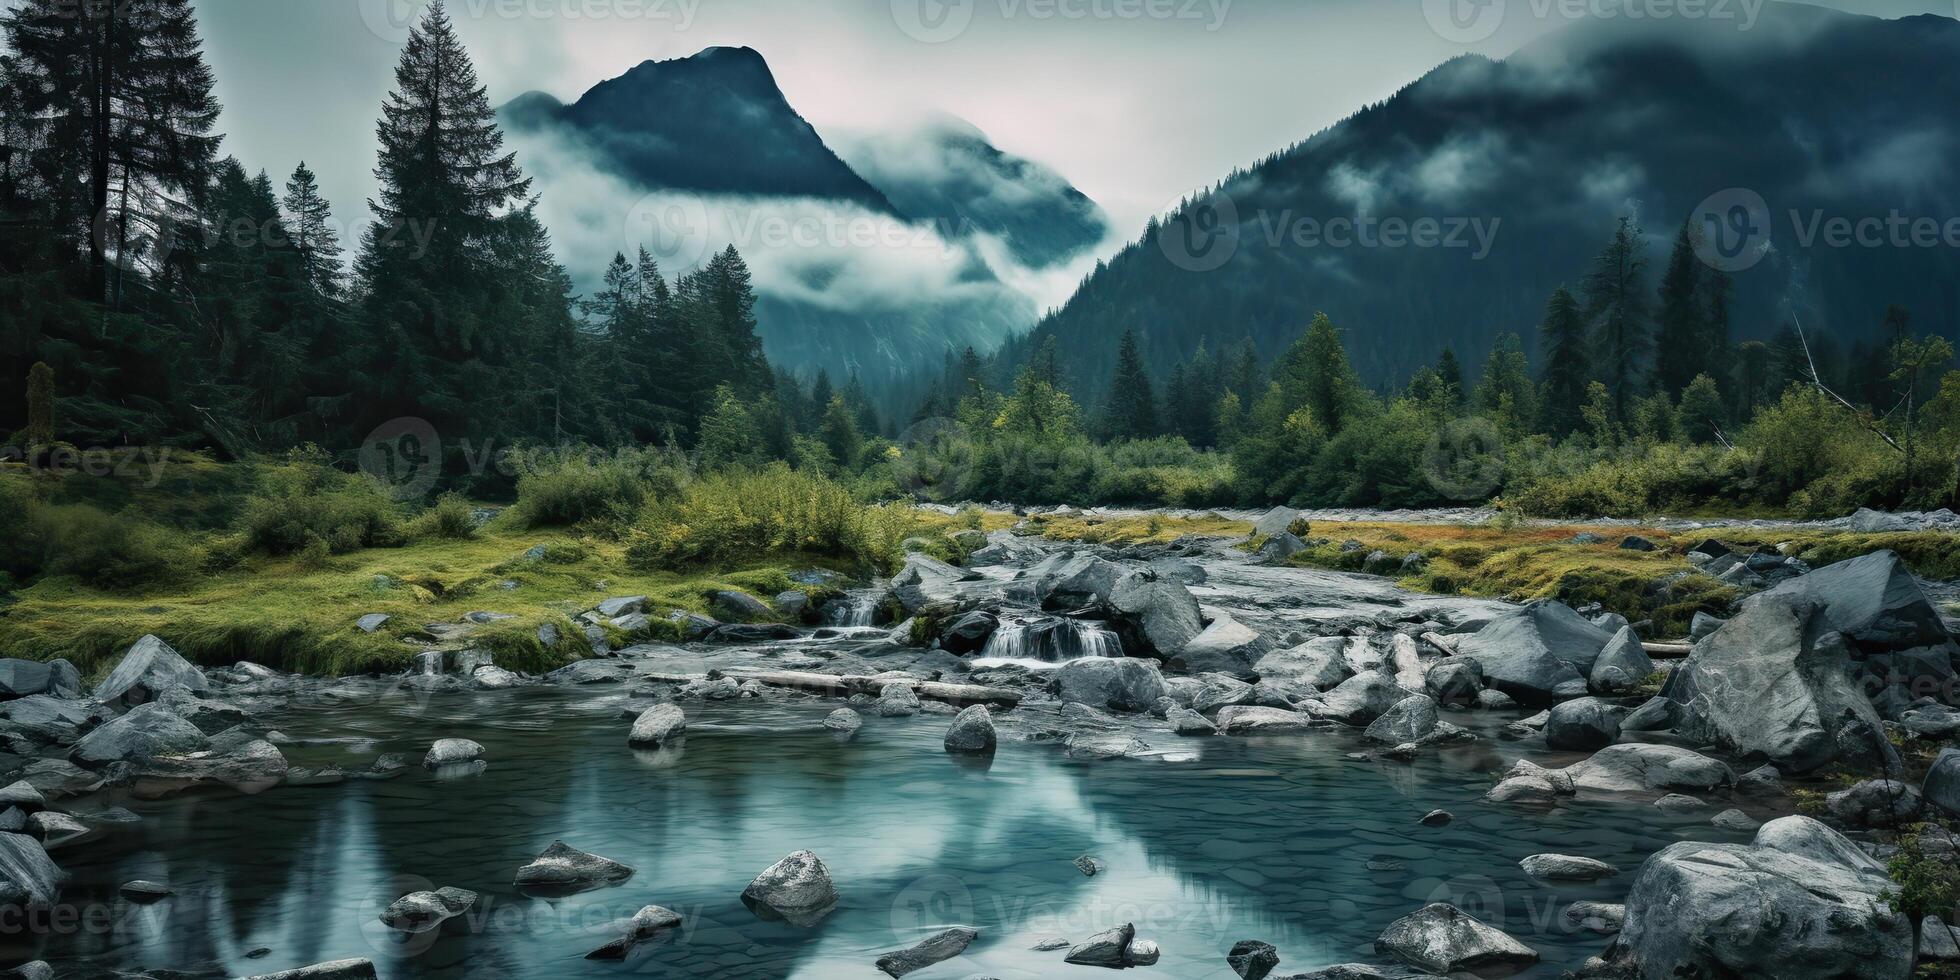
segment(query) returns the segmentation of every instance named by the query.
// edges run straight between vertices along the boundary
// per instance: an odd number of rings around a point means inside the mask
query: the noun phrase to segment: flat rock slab
[[[979,936],[976,930],[963,927],[946,929],[909,949],[885,955],[876,961],[875,966],[890,977],[898,978],[958,956]]]

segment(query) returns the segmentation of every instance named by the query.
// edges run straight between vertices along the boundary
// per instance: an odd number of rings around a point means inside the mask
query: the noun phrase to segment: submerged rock
[[[1118,969],[1147,964],[1138,962],[1134,954],[1143,953],[1154,964],[1156,951],[1154,944],[1150,944],[1147,949],[1138,949],[1134,924],[1126,924],[1098,934],[1070,948],[1064,960],[1068,964],[1092,966]]]
[[[1529,875],[1540,880],[1569,881],[1593,881],[1618,875],[1620,870],[1607,863],[1584,857],[1556,854],[1532,855],[1520,861],[1520,867]]]
[[[1397,685],[1393,679],[1380,672],[1371,671],[1355,675],[1324,695],[1313,710],[1317,715],[1334,719],[1358,727],[1367,726],[1410,696],[1410,692]]]
[[[245,980],[376,980],[377,976],[373,963],[366,959],[346,959],[316,964],[292,970],[249,977]]]
[[[848,733],[857,731],[863,724],[862,719],[858,713],[848,708],[838,708],[827,716],[824,723],[825,728],[835,731]]]
[[[424,933],[438,928],[447,920],[466,913],[475,906],[478,897],[475,892],[453,887],[446,887],[433,891],[419,891],[402,896],[389,905],[380,915],[380,921],[389,928],[412,934]]]
[[[682,916],[672,910],[656,905],[649,905],[636,912],[626,923],[624,935],[588,953],[585,958],[591,960],[623,960],[633,947],[654,937],[661,931],[679,926],[684,921]]]
[[[635,869],[617,862],[573,848],[560,841],[555,841],[535,859],[518,870],[514,879],[515,886],[530,888],[581,890],[617,884],[631,878]]]
[[[1597,698],[1587,697],[1564,702],[1552,707],[1544,729],[1547,747],[1555,750],[1586,751],[1602,748],[1616,741],[1621,733],[1621,722],[1628,711]]]
[[[446,738],[435,741],[423,760],[423,767],[430,769],[437,769],[447,766],[467,764],[479,760],[486,751],[482,745],[472,740],[456,738]]]
[[[957,927],[944,930],[909,949],[881,956],[875,963],[876,968],[893,978],[899,978],[961,955],[978,936],[977,929]]]
[[[838,896],[827,868],[820,858],[808,850],[799,850],[787,856],[758,875],[742,892],[742,899],[751,909],[773,913],[795,924],[809,924],[819,919],[836,904]]]
[[[685,713],[679,706],[671,704],[657,704],[643,711],[635,720],[629,736],[629,745],[644,747],[658,747],[685,733],[686,729]]]
[[[1392,923],[1375,942],[1376,949],[1418,967],[1439,973],[1525,967],[1537,962],[1537,952],[1507,934],[1493,928],[1447,904],[1436,903]]]
[[[163,704],[149,700],[82,737],[71,750],[70,757],[81,765],[99,768],[115,762],[142,763],[161,753],[193,751],[205,741],[204,733]]]
[[[996,748],[997,735],[990,710],[984,705],[974,705],[963,710],[956,716],[944,739],[944,747],[948,752],[980,754],[993,752]]]
[[[1262,980],[1281,962],[1277,950],[1271,943],[1254,940],[1242,940],[1234,944],[1227,955],[1227,963],[1242,980]]]
[[[1159,699],[1167,695],[1164,677],[1155,666],[1144,661],[1128,658],[1100,658],[1092,657],[1071,661],[1055,672],[1053,684],[1056,695],[1061,701],[1084,704],[1097,709],[1139,713],[1150,711]]]

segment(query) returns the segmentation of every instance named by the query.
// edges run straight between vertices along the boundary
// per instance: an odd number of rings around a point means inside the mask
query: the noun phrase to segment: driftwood
[[[1419,639],[1447,655],[1452,656],[1460,655],[1453,639],[1434,632],[1424,632],[1419,635]]]
[[[875,694],[887,683],[907,684],[920,698],[957,704],[996,704],[1008,706],[1017,705],[1022,698],[1018,692],[1002,688],[915,680],[885,680],[863,675],[835,675],[811,672],[746,670],[728,670],[719,673],[738,682],[752,680],[767,686],[788,688],[845,697],[858,693]]]
[[[1643,642],[1643,648],[1650,657],[1665,659],[1683,659],[1689,656],[1692,651],[1693,644],[1688,642]]]

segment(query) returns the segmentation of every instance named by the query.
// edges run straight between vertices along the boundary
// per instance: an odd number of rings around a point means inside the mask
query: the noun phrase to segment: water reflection
[[[47,937],[40,952],[66,970],[203,969],[237,977],[352,956],[374,957],[384,977],[595,977],[634,973],[742,978],[870,976],[875,958],[953,924],[982,930],[968,954],[914,977],[1047,977],[1062,971],[1060,953],[1031,951],[1043,939],[1078,939],[1128,921],[1165,950],[1162,962],[1131,977],[1232,978],[1223,954],[1237,939],[1262,938],[1281,948],[1283,974],[1362,958],[1383,926],[1427,901],[1446,900],[1497,919],[1546,955],[1545,976],[1575,965],[1604,941],[1563,927],[1558,913],[1573,900],[1618,901],[1628,879],[1553,888],[1527,880],[1515,862],[1543,850],[1585,854],[1631,869],[1647,853],[1705,825],[1668,822],[1649,807],[1590,806],[1536,816],[1481,803],[1499,752],[1488,742],[1402,764],[1351,759],[1360,743],[1342,732],[1298,738],[1191,742],[1190,761],[1068,762],[1052,747],[1005,742],[992,758],[949,757],[939,746],[947,718],[867,719],[854,739],[821,728],[833,702],[690,704],[690,736],[653,752],[626,747],[625,696],[536,689],[417,701],[406,697],[293,712],[276,726],[297,739],[357,735],[369,741],[293,747],[294,765],[364,767],[374,752],[419,756],[435,737],[470,737],[488,748],[482,771],[447,780],[416,769],[397,779],[275,790],[255,798],[201,797],[130,803],[146,820],[109,841],[66,855],[68,900],[106,909],[111,926]],[[738,897],[753,875],[799,847],[816,851],[834,873],[841,903],[814,929],[757,918]],[[556,839],[637,869],[624,885],[554,899],[524,895],[511,885],[515,871]],[[404,939],[379,924],[379,912],[403,893],[445,886],[477,891],[478,906],[444,930]],[[634,949],[625,964],[586,962],[584,953],[620,936],[621,922],[649,903],[681,912],[686,924]],[[116,888],[135,877],[168,882],[177,894],[150,907],[122,901]],[[1456,812],[1456,823],[1432,830],[1417,820],[1436,807]],[[1071,863],[1088,853],[1107,864],[1090,878]]]

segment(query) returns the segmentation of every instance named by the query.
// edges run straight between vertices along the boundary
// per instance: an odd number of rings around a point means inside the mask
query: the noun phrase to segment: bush
[[[915,519],[910,508],[895,505],[865,507],[841,485],[815,472],[793,470],[778,464],[759,471],[731,470],[702,478],[680,488],[674,496],[653,502],[629,534],[628,561],[636,567],[674,569],[705,565],[725,566],[738,560],[772,554],[799,553],[853,561],[887,571],[901,559],[903,542],[913,529]]]
[[[332,468],[313,450],[295,450],[284,465],[266,467],[257,490],[246,502],[238,525],[245,549],[272,555],[292,555],[307,551],[341,554],[369,547],[387,547],[403,545],[406,539],[398,507],[381,485],[365,477],[346,474]]]
[[[444,494],[427,510],[412,523],[411,534],[417,538],[431,538],[457,540],[471,539],[475,536],[477,528],[474,511],[468,501],[456,494]]]
[[[672,494],[684,478],[677,464],[656,453],[622,454],[602,459],[585,452],[540,452],[519,457],[518,501],[512,512],[521,527],[573,526],[590,522],[631,523],[650,497]]]
[[[201,554],[185,536],[132,515],[112,515],[90,505],[49,505],[41,503],[24,481],[0,480],[0,554],[0,574],[20,583],[40,575],[69,576],[96,588],[124,588],[174,579],[204,563]]]

